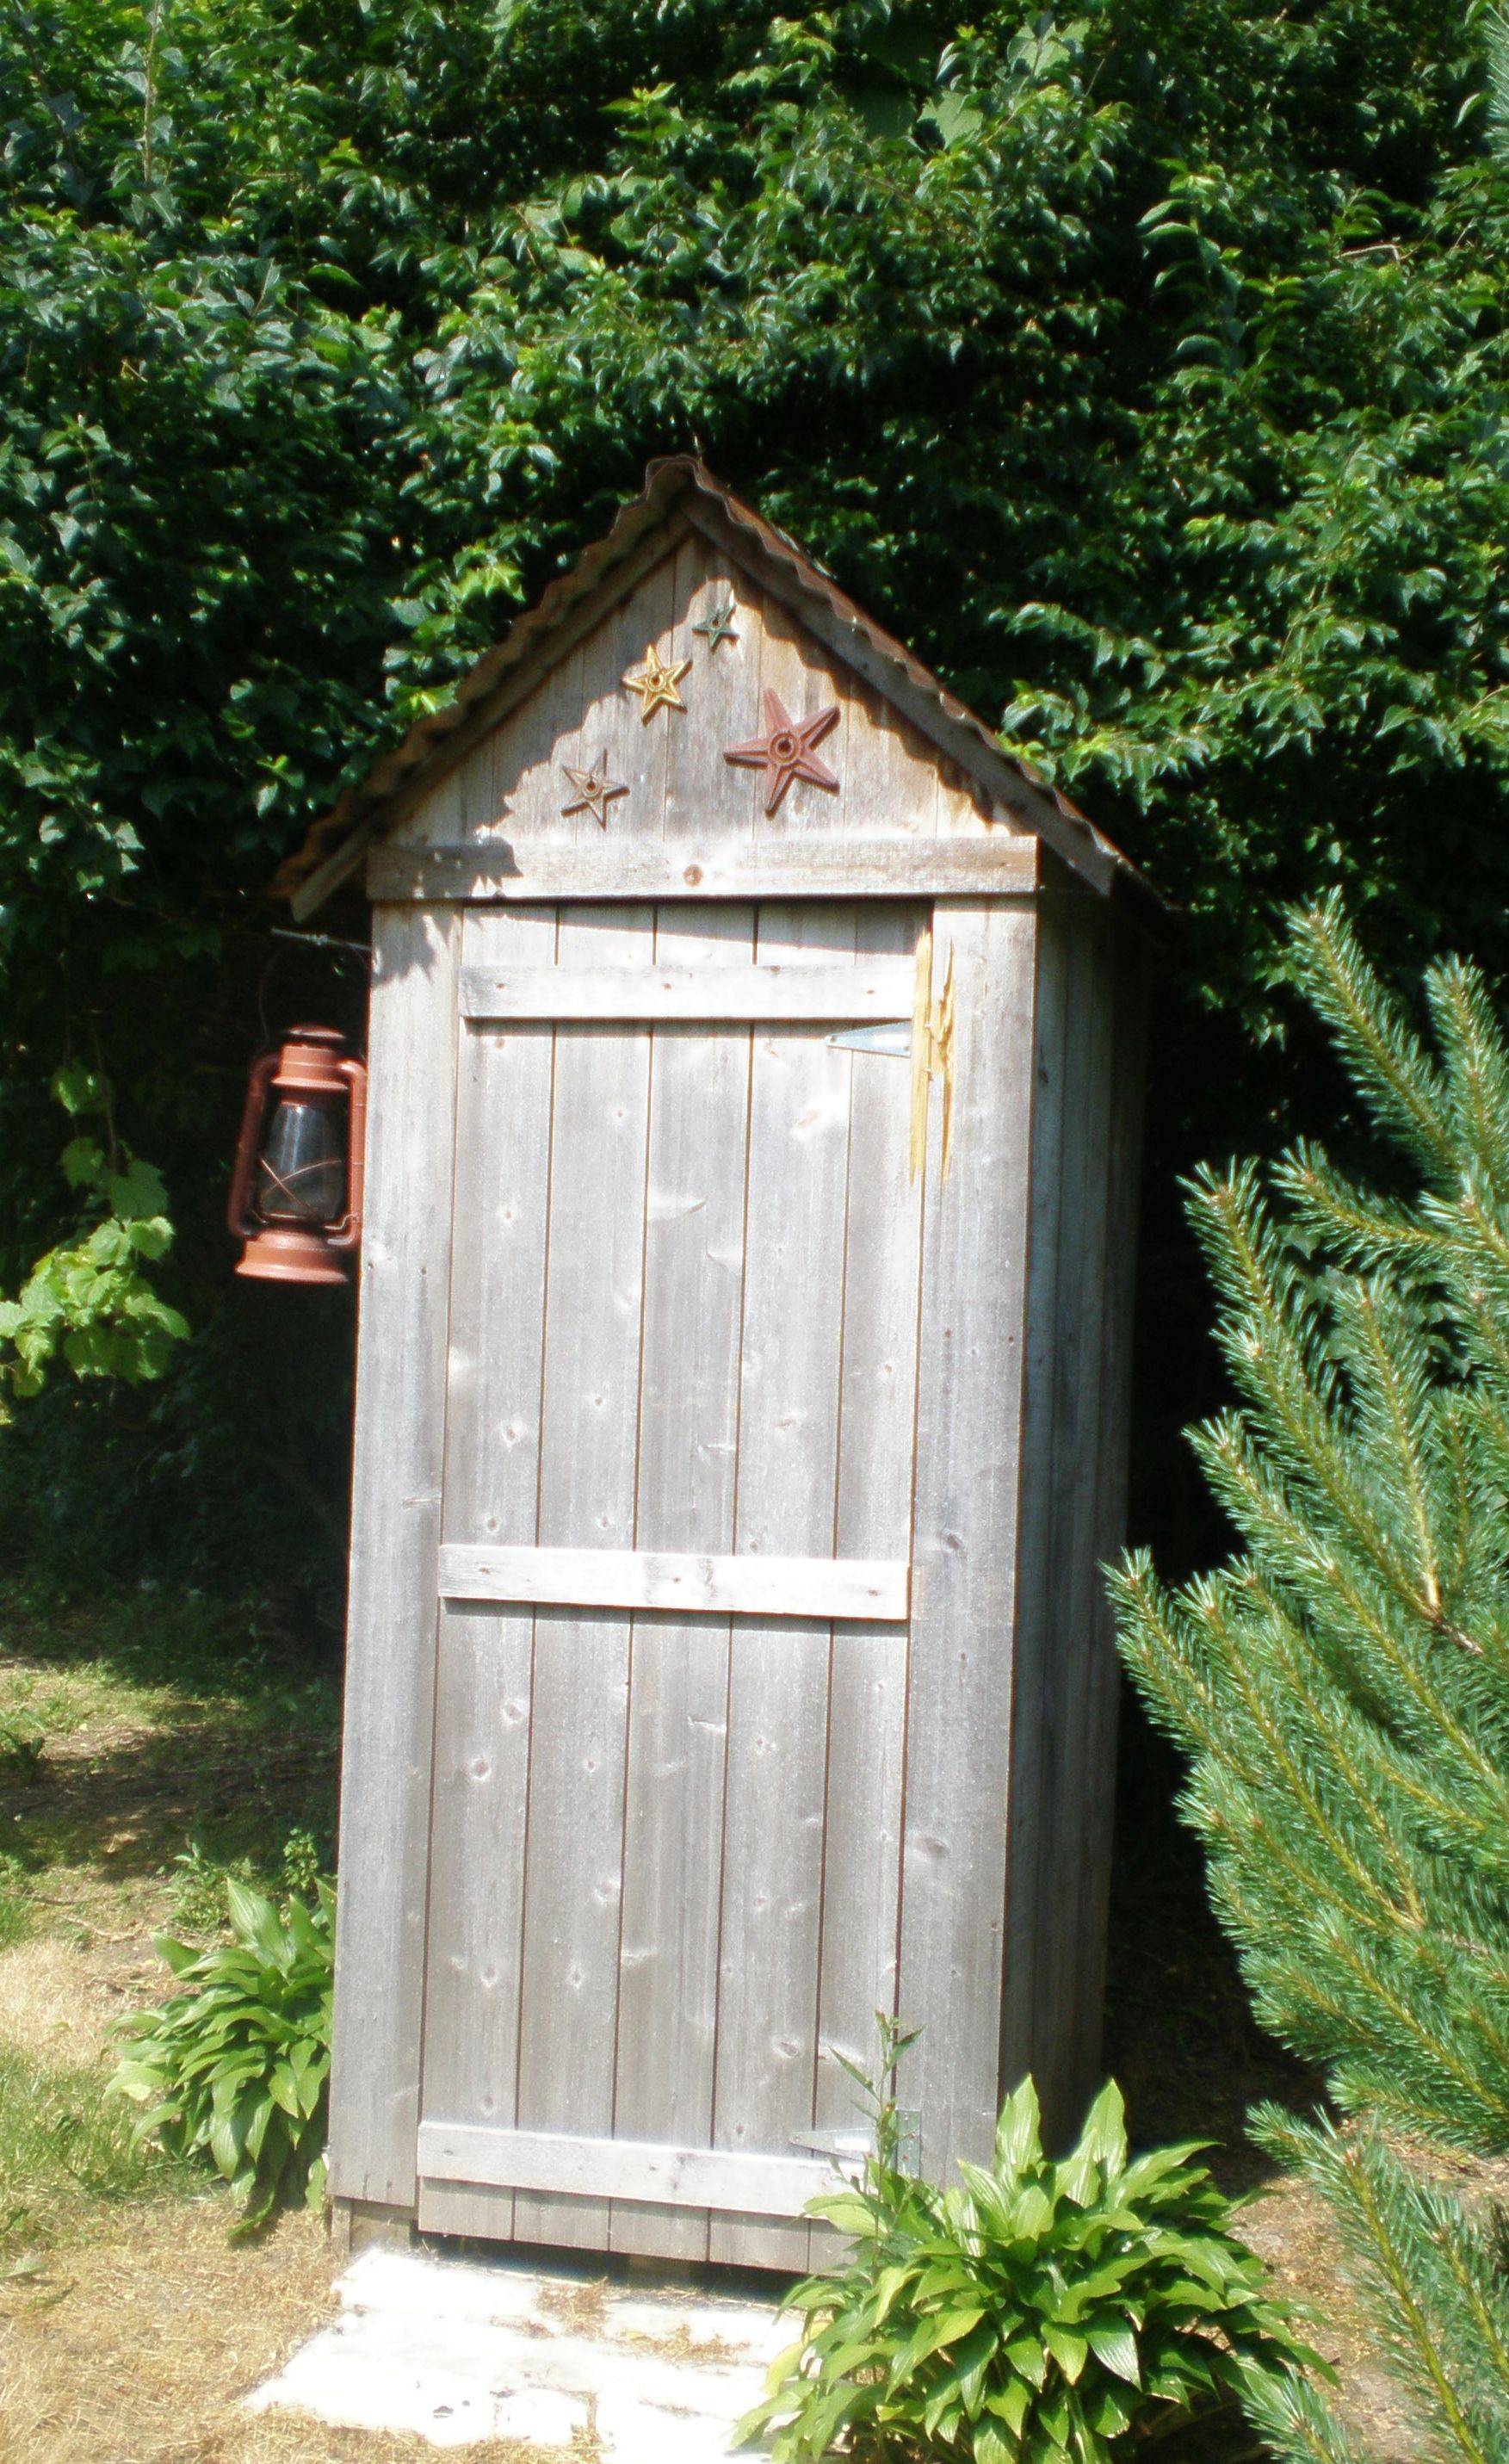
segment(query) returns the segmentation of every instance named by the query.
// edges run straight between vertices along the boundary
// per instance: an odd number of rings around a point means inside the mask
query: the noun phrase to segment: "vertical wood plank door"
[[[920,908],[822,905],[468,910],[460,946],[449,1340],[418,2172],[423,2228],[487,2237],[799,2269],[809,2255],[802,2206],[831,2176],[812,2135],[846,2120],[841,2057],[868,2059],[874,2011],[896,2009],[923,1188],[908,1168],[912,1083],[908,1058]]]

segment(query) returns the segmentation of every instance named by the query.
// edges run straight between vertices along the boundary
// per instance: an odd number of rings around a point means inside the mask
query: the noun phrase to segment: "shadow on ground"
[[[119,1882],[164,1874],[191,1839],[214,1857],[274,1862],[291,1829],[308,1831],[323,1850],[333,1847],[339,1696],[333,1659],[295,1648],[275,1632],[259,1631],[248,1611],[134,1594],[84,1609],[11,1595],[0,1600],[0,1667],[23,1727],[22,1750],[10,1749],[0,1718],[0,1872],[7,1857],[32,1877],[63,1863]]]
[[[89,1732],[48,1748],[34,1772],[0,1784],[0,1855],[9,1854],[32,1876],[58,1863],[89,1868],[113,1881],[162,1875],[191,1840],[220,1859],[247,1857],[259,1865],[273,1857],[290,1831],[301,1828],[322,1842],[333,1837],[336,1789],[335,1734],[312,1732],[279,1738],[251,1733],[232,1716],[188,1720],[177,1730],[131,1732],[100,1739]]]
[[[1254,2019],[1235,1954],[1214,1919],[1206,1893],[1201,1852],[1173,1811],[1179,1766],[1170,1748],[1149,1729],[1134,1702],[1124,1709],[1104,2035],[1105,2067],[1124,2088],[1133,2141],[1141,2145],[1193,2138],[1214,2141],[1208,2162],[1224,2188],[1235,2192],[1272,2179],[1277,2169],[1246,2138],[1246,2115],[1253,2105],[1267,2099],[1304,2112],[1324,2101],[1323,2079],[1292,2058]]]

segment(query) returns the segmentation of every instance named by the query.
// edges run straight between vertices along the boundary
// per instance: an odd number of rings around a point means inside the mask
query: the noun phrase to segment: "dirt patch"
[[[72,1868],[116,1884],[160,1880],[193,1838],[205,1838],[224,1854],[274,1855],[292,1827],[327,1821],[334,1790],[334,1739],[259,1735],[229,1709],[215,1716],[179,1716],[164,1729],[119,1719],[93,1725],[47,1747],[35,1770],[0,1781],[0,1849],[9,1848],[33,1871]]]
[[[143,1933],[134,1930],[122,1938],[61,1939],[56,1936],[34,1936],[0,1952],[0,2038],[33,2059],[73,2067],[113,2057],[119,2049],[112,2035],[113,2024],[161,1991],[165,1973]]]
[[[715,2336],[698,2335],[683,2324],[662,2337],[643,2330],[630,2330],[623,2339],[637,2350],[667,2362],[706,2366],[736,2364],[741,2356],[723,2340]]]
[[[200,2202],[138,2211],[55,2261],[46,2276],[0,2283],[0,2453],[8,2464],[334,2464],[334,2459],[360,2458],[362,2464],[433,2464],[435,2450],[421,2439],[335,2429],[291,2414],[249,2415],[242,2401],[333,2309],[331,2285],[346,2262],[317,2220],[287,2217],[265,2242],[247,2248],[227,2243],[228,2205],[216,2195]],[[495,2442],[467,2451],[477,2464],[539,2464],[540,2450]]]
[[[540,2307],[570,2331],[588,2337],[601,2333],[603,2325],[607,2282],[605,2278],[587,2277],[580,2279],[570,2277],[541,2284],[538,2297]]]
[[[1270,2263],[1280,2289],[1309,2309],[1308,2341],[1340,2373],[1331,2400],[1345,2426],[1377,2464],[1417,2464],[1418,2439],[1400,2406],[1396,2389],[1377,2363],[1378,2333],[1360,2315],[1353,2297],[1341,2277],[1335,2221],[1316,2195],[1285,2180],[1258,2193],[1238,2220],[1242,2236]]]

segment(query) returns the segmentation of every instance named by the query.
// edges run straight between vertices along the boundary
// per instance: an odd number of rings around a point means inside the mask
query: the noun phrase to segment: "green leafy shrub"
[[[230,1875],[225,1885],[232,1938],[198,1950],[165,1936],[155,1943],[180,1988],[160,2007],[122,2023],[135,2044],[113,2075],[112,2089],[146,2106],[138,2135],[155,2137],[173,2155],[206,2151],[245,2205],[244,2232],[262,2224],[275,2208],[300,2197],[316,2207],[323,2195],[333,1969],[333,1889],[317,1882],[313,1905],[292,1897],[283,1909]]]
[[[1129,2160],[1120,2091],[1108,2083],[1092,2109],[1077,2149],[1061,2163],[1044,2157],[1036,2091],[1028,2079],[1003,2107],[991,2168],[960,2164],[961,2186],[945,2190],[900,2171],[893,2108],[879,2099],[876,2147],[858,2184],[813,2202],[810,2211],[851,2238],[851,2253],[798,2286],[790,2300],[805,2316],[802,2337],[773,2364],[768,2396],[739,2425],[743,2442],[770,2432],[776,2464],[817,2464],[833,2451],[863,2464],[958,2455],[981,2464],[1098,2464],[1150,2432],[1246,2397],[1253,2387],[1294,2380],[1298,2364],[1315,2359],[1294,2335],[1289,2308],[1265,2291],[1265,2267],[1229,2230],[1232,2205],[1185,2145]]]
[[[285,1892],[312,1897],[316,1895],[324,1871],[319,1844],[312,1832],[306,1828],[295,1828],[289,1833],[282,1851],[282,1887]]]
[[[169,1888],[173,1922],[180,1936],[206,1938],[221,1933],[229,1925],[228,1884],[233,1880],[250,1887],[254,1882],[251,1859],[244,1856],[229,1862],[215,1857],[198,1839],[191,1839],[186,1849],[174,1859]]]
[[[259,1877],[250,1855],[228,1859],[216,1856],[198,1838],[191,1838],[186,1848],[174,1859],[170,1886],[172,1916],[177,1934],[204,1940],[226,1931],[230,1925],[229,1887],[232,1881],[255,1891]],[[284,1843],[273,1893],[277,1905],[294,1897],[314,1901],[327,1867],[314,1834],[306,1828],[293,1828]],[[3,1729],[0,1726],[0,1754],[3,1750]]]
[[[159,1297],[143,1268],[164,1257],[173,1243],[163,1178],[154,1167],[134,1156],[114,1132],[109,1083],[99,1073],[75,1065],[55,1071],[52,1091],[72,1117],[98,1114],[101,1135],[79,1134],[65,1147],[60,1159],[63,1176],[79,1199],[83,1219],[73,1239],[37,1259],[15,1300],[0,1298],[0,1418],[8,1411],[6,1396],[29,1398],[42,1392],[50,1366],[60,1356],[77,1378],[111,1376],[137,1383],[162,1375],[175,1344],[186,1339],[189,1330],[182,1314]]]

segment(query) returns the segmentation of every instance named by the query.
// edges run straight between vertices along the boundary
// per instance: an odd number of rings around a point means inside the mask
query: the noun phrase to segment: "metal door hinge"
[[[912,1047],[912,1022],[903,1019],[840,1030],[827,1036],[825,1041],[829,1047],[904,1058],[909,1057]]]
[[[876,2150],[875,2131],[872,2124],[856,2123],[820,2130],[794,2132],[789,2144],[830,2157],[839,2170],[854,2177]],[[896,2169],[914,2178],[920,2169],[920,2112],[900,2109],[895,2116],[897,2128]]]

